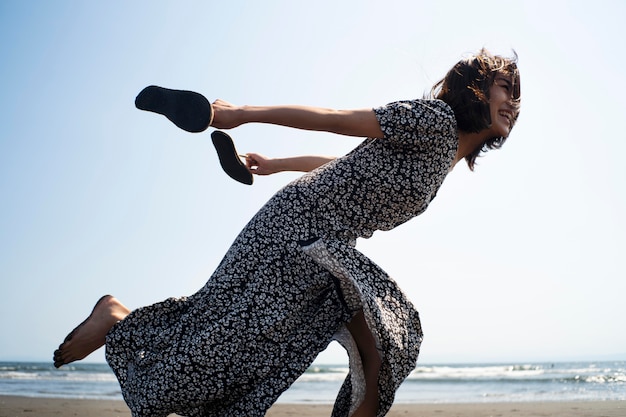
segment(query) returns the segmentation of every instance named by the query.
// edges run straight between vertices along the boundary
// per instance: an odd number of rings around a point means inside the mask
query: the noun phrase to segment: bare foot
[[[82,359],[104,345],[105,341],[105,337],[109,330],[119,321],[126,317],[131,311],[115,298],[110,295],[105,295],[97,302],[88,318],[79,325],[67,335],[64,341],[54,353],[54,366],[58,368],[63,365]]]

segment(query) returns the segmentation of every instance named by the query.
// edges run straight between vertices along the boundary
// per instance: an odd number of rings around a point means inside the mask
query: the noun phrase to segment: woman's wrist
[[[272,161],[272,169],[273,173],[277,173],[291,170],[287,158],[273,158]]]

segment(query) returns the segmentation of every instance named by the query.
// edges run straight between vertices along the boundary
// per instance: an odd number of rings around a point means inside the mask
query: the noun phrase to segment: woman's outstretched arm
[[[333,160],[336,157],[324,156],[301,156],[282,158],[269,158],[263,155],[255,153],[247,153],[245,156],[245,162],[247,167],[253,174],[260,175],[268,175],[280,172],[291,171],[308,172]]]
[[[372,109],[349,110],[337,110],[315,107],[290,105],[280,106],[237,106],[219,99],[212,104],[214,114],[211,126],[220,129],[230,129],[246,123],[266,123],[306,130],[323,131],[350,136],[378,138],[383,138],[383,133]]]

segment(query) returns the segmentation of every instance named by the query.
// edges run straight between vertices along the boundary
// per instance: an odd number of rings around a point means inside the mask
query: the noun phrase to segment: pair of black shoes
[[[182,90],[174,90],[156,86],[149,86],[142,90],[136,98],[135,104],[138,109],[149,111],[164,115],[178,127],[186,131],[195,133],[205,131],[210,125],[213,118],[212,108],[208,100],[200,94],[195,92]],[[226,173],[235,180],[248,185],[253,184],[253,177],[239,157],[231,137],[224,132],[217,130],[211,133],[212,140],[217,152],[221,166]]]

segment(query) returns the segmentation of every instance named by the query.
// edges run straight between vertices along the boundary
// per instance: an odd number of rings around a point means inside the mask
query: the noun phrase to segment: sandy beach
[[[502,416],[529,417],[549,416],[554,417],[626,417],[626,401],[582,401],[580,402],[544,402],[457,404],[426,404],[394,405],[388,415],[390,417],[410,416],[431,417],[496,417]],[[130,412],[123,401],[55,399],[6,396],[0,396],[0,417],[35,416],[76,417],[131,417]],[[332,405],[275,404],[267,413],[267,417],[329,417]]]

